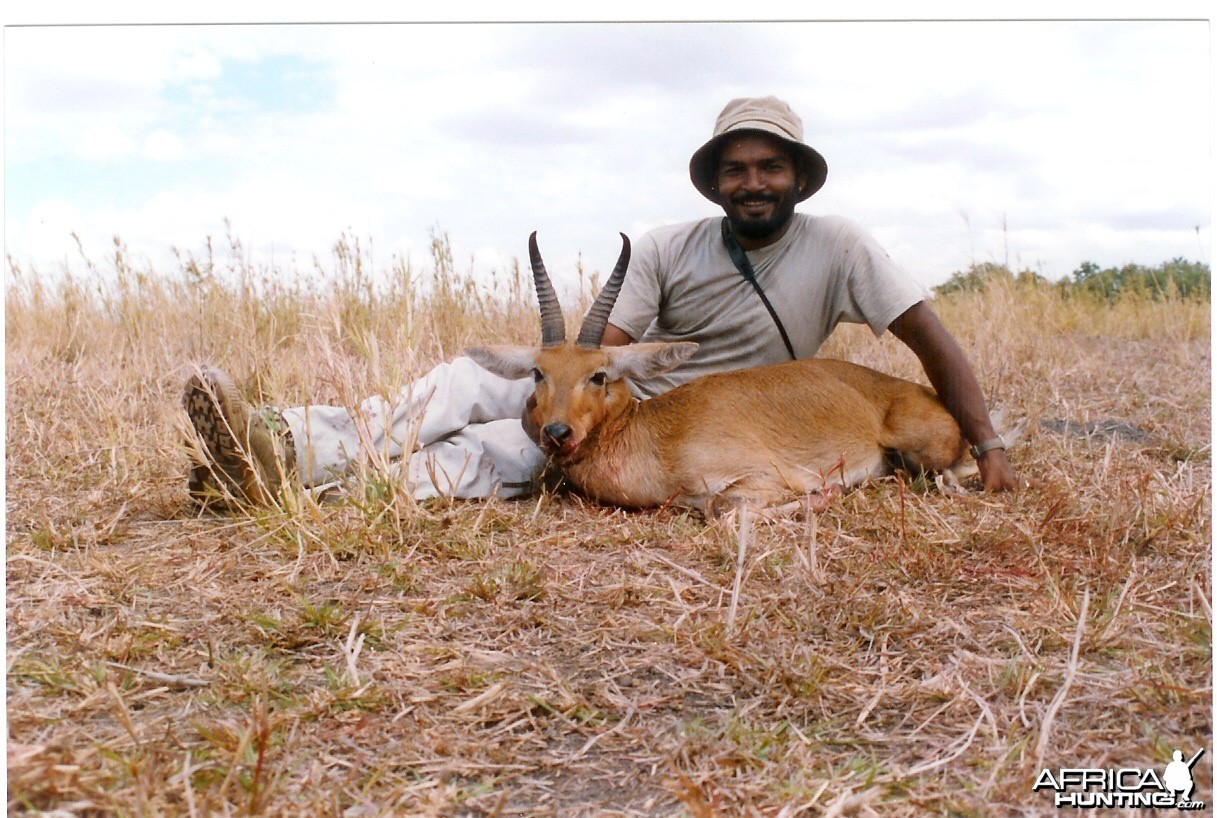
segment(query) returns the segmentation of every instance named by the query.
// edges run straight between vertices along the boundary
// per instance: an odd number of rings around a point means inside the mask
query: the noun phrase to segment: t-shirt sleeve
[[[657,317],[661,306],[662,292],[660,281],[660,261],[658,244],[651,235],[645,235],[635,243],[627,272],[609,322],[623,330],[635,340],[639,339]]]
[[[926,298],[927,292],[912,276],[896,264],[874,238],[856,224],[842,220],[842,231],[838,245],[837,263],[841,266],[842,277],[845,287],[842,320],[866,323],[877,337],[882,335],[893,321],[911,307]]]

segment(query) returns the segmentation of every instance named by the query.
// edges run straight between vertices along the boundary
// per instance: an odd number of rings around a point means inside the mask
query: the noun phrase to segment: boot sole
[[[193,464],[188,480],[188,491],[195,500],[203,504],[233,499],[265,505],[271,500],[257,470],[250,466],[248,448],[235,438],[234,433],[248,435],[249,415],[234,383],[220,370],[204,368],[189,378],[183,394],[183,406],[202,443],[209,462]]]

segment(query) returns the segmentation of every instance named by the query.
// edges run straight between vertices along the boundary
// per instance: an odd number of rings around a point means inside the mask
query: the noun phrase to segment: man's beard
[[[728,219],[733,233],[746,239],[757,240],[768,238],[783,229],[794,214],[796,201],[793,195],[783,197],[773,194],[741,196],[733,197],[732,203],[737,209],[735,214],[728,213]],[[767,218],[749,218],[738,215],[738,210],[745,202],[759,201],[772,202],[775,206],[772,215]]]

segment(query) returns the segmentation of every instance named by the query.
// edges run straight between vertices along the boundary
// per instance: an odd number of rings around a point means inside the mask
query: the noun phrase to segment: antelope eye
[[[535,368],[532,370],[532,374],[535,383],[539,383],[544,379],[544,375],[539,369]]]
[[[605,372],[599,371],[590,376],[589,381],[592,385],[599,387],[605,385],[607,381],[607,375]]]

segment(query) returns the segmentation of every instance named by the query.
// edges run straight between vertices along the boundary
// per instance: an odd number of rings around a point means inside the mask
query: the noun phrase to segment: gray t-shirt
[[[609,321],[638,341],[696,341],[701,345],[692,358],[676,370],[634,383],[634,393],[649,398],[702,375],[790,360],[774,322],[756,292],[735,267],[721,238],[721,216],[653,230],[636,242],[626,278]],[[866,323],[878,337],[903,312],[926,297],[922,287],[891,260],[874,239],[854,223],[841,217],[819,217],[796,213],[788,232],[777,243],[747,254],[758,280],[782,322],[798,358],[813,357],[839,322]]]

